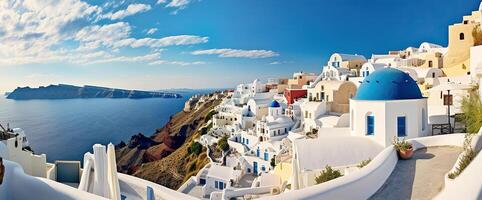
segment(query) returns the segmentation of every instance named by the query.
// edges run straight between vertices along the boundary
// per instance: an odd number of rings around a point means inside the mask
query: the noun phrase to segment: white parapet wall
[[[188,200],[199,200],[196,198],[159,185],[155,183],[148,181],[135,177],[119,173],[118,174],[119,181],[121,193],[129,199],[147,199],[147,187],[152,187],[154,195],[154,199],[159,200],[173,200],[177,199]]]
[[[12,161],[4,160],[5,174],[3,182],[0,186],[0,199],[17,200],[31,199],[40,200],[101,200],[105,198],[86,192],[78,190],[77,189],[45,178],[35,177],[29,175],[25,173],[20,165]]]
[[[33,153],[27,151],[23,151],[21,146],[21,142],[19,142],[15,145],[16,138],[11,138],[5,141],[4,141],[8,151],[8,155],[7,160],[15,162],[19,164],[27,174],[34,176],[41,177],[47,177],[47,163],[45,154],[38,155],[34,155]]]
[[[377,192],[379,188],[383,185],[390,175],[398,162],[398,157],[396,151],[393,146],[389,146],[380,153],[365,167],[346,176],[341,177],[325,183],[297,190],[286,192],[278,195],[260,198],[263,199],[270,199],[274,200],[281,199],[315,199],[319,200],[324,199],[367,199]],[[433,146],[458,146],[462,148],[465,134],[452,134],[450,135],[446,135],[416,138],[409,140],[413,145],[414,150]],[[479,140],[478,136],[473,140]],[[480,164],[477,168],[482,168]],[[479,169],[479,174],[481,170]]]

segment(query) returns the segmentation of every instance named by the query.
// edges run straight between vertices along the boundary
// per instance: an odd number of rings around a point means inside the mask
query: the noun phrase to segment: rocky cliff
[[[81,87],[62,84],[57,85],[52,85],[45,87],[34,88],[26,87],[20,87],[16,89],[12,92],[8,94],[7,98],[10,99],[20,100],[35,99],[63,99],[86,98],[132,98],[136,99],[143,98],[181,98],[182,96],[174,93],[158,92],[147,91],[129,90],[109,88],[93,86],[87,86]]]
[[[116,152],[118,169],[120,172],[130,174],[165,186],[176,190],[180,185],[192,175],[194,175],[209,162],[204,148],[200,154],[193,154],[188,151],[195,138],[200,138],[200,133],[199,129],[206,124],[209,119],[206,119],[209,114],[222,100],[211,98],[200,104],[197,109],[187,112],[182,111],[171,117],[169,121],[164,127],[157,130],[152,136],[148,137],[142,134],[133,135],[128,143],[121,142],[117,145]]]

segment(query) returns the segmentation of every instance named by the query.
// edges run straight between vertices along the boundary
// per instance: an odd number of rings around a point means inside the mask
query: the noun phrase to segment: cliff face
[[[136,98],[134,99],[143,98],[181,98],[181,95],[173,93],[128,90],[108,88],[92,86],[86,86],[82,87],[67,85],[59,84],[61,85],[51,85],[46,87],[32,88],[28,87],[20,88],[15,89],[14,91],[8,94],[7,98],[10,99],[20,100],[35,99],[62,99],[85,98]]]
[[[197,109],[187,112],[182,111],[172,116],[168,123],[162,128],[157,130],[151,137],[147,137],[141,134],[134,135],[128,143],[121,142],[117,147],[116,151],[118,170],[120,172],[130,174],[160,184],[173,189],[177,189],[185,180],[196,173],[209,162],[205,148],[199,155],[191,154],[188,150],[191,144],[195,139],[200,137],[199,128],[205,125],[205,119],[208,114],[215,106],[220,104],[221,100],[208,100],[200,105]]]

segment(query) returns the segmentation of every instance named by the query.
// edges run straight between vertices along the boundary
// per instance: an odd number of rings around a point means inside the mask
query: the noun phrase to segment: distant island
[[[13,92],[7,93],[7,99],[21,100],[38,99],[64,99],[87,98],[129,98],[133,99],[150,98],[179,98],[183,97],[180,94],[168,92],[144,91],[119,89],[102,87],[94,86],[85,86],[81,87],[77,86],[62,84],[57,85],[51,85],[44,87],[43,86],[38,88],[22,87],[17,88]]]

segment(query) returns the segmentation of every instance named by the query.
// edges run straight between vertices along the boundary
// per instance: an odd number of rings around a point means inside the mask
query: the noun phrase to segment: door
[[[258,172],[258,163],[257,162],[253,162],[253,174],[256,174],[257,176]]]

